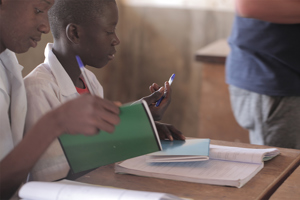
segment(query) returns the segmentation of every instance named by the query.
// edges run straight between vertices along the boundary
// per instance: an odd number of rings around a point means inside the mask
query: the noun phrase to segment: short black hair
[[[101,16],[106,5],[111,2],[115,2],[115,0],[56,0],[55,3],[49,11],[48,13],[50,26],[52,34],[55,39],[59,39],[61,31],[65,31],[66,26],[70,23],[74,23],[80,25],[92,20],[96,15]]]

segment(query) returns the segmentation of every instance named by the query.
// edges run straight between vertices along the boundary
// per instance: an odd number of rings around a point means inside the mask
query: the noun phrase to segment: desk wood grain
[[[300,166],[298,166],[298,167],[285,181],[276,191],[271,197],[270,200],[280,200],[284,199],[295,200],[299,200],[300,198]]]
[[[167,180],[163,179],[142,177],[132,175],[114,174],[114,164],[101,167],[75,180],[86,183],[110,186],[120,188],[136,190],[150,191],[168,193],[176,195],[180,197],[190,198],[195,200],[202,199],[209,199],[207,200],[216,199],[245,199],[243,200],[252,199],[268,199],[275,191],[278,187],[296,167],[300,161],[300,150],[279,148],[281,154],[270,161],[265,162],[264,168],[244,186],[240,189],[232,187],[219,186],[186,182]],[[267,148],[267,146],[251,145],[252,144],[238,143],[212,140],[212,144],[226,145],[231,146],[257,148]]]

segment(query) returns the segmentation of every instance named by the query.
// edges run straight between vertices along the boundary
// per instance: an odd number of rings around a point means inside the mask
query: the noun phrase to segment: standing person
[[[87,0],[83,1],[73,0],[56,0],[56,2],[49,12],[49,18],[51,30],[54,38],[54,44],[48,44],[45,50],[45,62],[36,67],[25,79],[25,85],[28,98],[28,112],[26,120],[26,129],[30,128],[42,115],[52,109],[64,102],[92,89],[98,95],[103,97],[103,89],[94,74],[85,68],[85,71],[89,80],[85,80],[81,73],[76,58],[76,54],[80,57],[84,65],[88,65],[97,68],[102,68],[113,58],[116,51],[115,47],[120,43],[115,31],[118,21],[118,10],[115,0]],[[52,181],[66,177],[70,168],[58,140],[56,140],[41,158],[31,172],[31,180]],[[171,89],[166,81],[165,87],[160,88],[156,83],[149,87],[152,94],[144,98],[148,103],[153,116],[156,121],[160,120],[169,104],[171,99]],[[173,126],[156,122],[159,135],[161,139],[185,139],[181,132],[174,128]],[[155,102],[159,100],[164,93],[166,89],[166,95],[159,106],[155,108]],[[87,81],[91,83],[91,89],[86,86]]]
[[[226,63],[226,79],[229,86],[233,111],[237,121],[243,127],[249,130],[250,142],[254,144],[267,145],[280,147],[300,149],[300,56],[298,55],[300,51],[300,1],[282,0],[275,1],[263,0],[236,0],[235,3],[237,12],[229,42],[231,50]]]
[[[21,72],[23,68],[18,63],[15,53],[22,53],[27,51],[31,47],[36,47],[43,33],[48,33],[50,28],[48,21],[48,11],[54,3],[54,0],[0,0],[0,114],[1,118],[0,133],[0,199],[9,199],[14,193],[26,178],[29,172],[39,158],[43,153],[56,138],[63,133],[91,135],[98,133],[99,129],[110,132],[114,132],[114,126],[119,123],[119,108],[112,102],[95,96],[87,95],[83,95],[56,108],[42,116],[32,128],[27,131],[25,137],[23,138],[25,118],[27,110],[27,104],[24,84]]]

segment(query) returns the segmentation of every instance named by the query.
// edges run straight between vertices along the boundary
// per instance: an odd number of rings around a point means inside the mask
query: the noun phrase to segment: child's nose
[[[43,33],[46,34],[50,32],[50,27],[48,19],[48,15],[46,15],[41,21],[38,27],[38,30]]]
[[[120,43],[120,41],[117,35],[116,36],[113,40],[112,45],[115,46],[119,45]]]

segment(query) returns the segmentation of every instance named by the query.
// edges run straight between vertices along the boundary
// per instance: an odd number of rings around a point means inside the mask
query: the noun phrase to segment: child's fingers
[[[118,106],[113,102],[106,99],[103,99],[99,97],[94,96],[98,99],[95,100],[95,108],[98,110],[102,110],[103,108],[108,111],[112,113],[114,113],[118,115],[119,115],[120,111]]]
[[[119,107],[123,106],[121,105],[123,104],[119,101],[114,101],[114,104],[118,106]]]
[[[162,97],[164,93],[163,94],[163,89],[159,89],[159,90],[154,92],[150,95],[146,97],[141,98],[146,101],[148,105],[150,105],[156,102]]]
[[[149,85],[149,89],[151,93],[153,93],[158,90],[159,90],[160,86],[159,88],[158,84],[154,83],[150,86]]]
[[[185,140],[186,139],[184,135],[183,136],[182,132],[177,129],[172,125],[171,125],[168,127],[169,129],[172,133],[173,137],[177,140]]]
[[[167,80],[164,85],[165,91],[164,90],[165,94],[165,97],[167,100],[170,95],[171,97],[171,87],[168,82]]]

